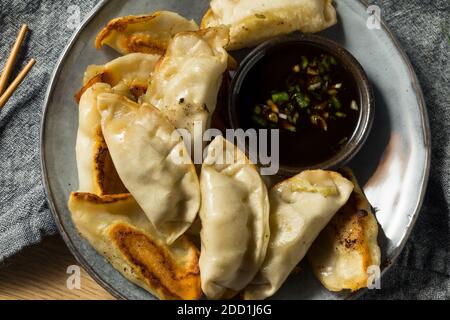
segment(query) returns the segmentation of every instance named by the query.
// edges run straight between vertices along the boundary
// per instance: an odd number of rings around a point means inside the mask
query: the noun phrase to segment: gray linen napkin
[[[381,291],[368,293],[365,298],[392,299],[450,299],[450,152],[450,0],[379,0],[369,2],[380,6],[382,17],[396,35],[409,57],[419,78],[425,97],[431,125],[432,137],[432,159],[430,180],[424,206],[410,238],[400,258],[383,279]]]
[[[95,4],[96,0],[44,1],[0,0],[0,70],[2,70],[22,23],[27,23],[31,29],[22,48],[12,79],[33,56],[37,63],[20,87],[0,113],[0,262],[18,252],[24,247],[39,242],[44,236],[56,233],[56,229],[48,207],[41,182],[39,151],[39,132],[43,102],[51,74],[60,55],[74,31],[71,26],[74,8],[80,8],[80,15],[86,15]]]
[[[400,258],[383,279],[382,290],[367,293],[363,298],[380,299],[425,299],[429,298],[450,299],[450,239],[449,235],[450,195],[450,111],[450,61],[449,57],[450,43],[450,0],[380,0],[369,2],[380,6],[382,16],[397,36],[407,52],[417,72],[425,94],[430,117],[433,140],[433,160],[430,184],[425,204],[411,238]],[[80,8],[82,18],[95,6],[97,0],[43,1],[0,0],[0,66],[4,63],[10,48],[22,22],[27,22],[32,30],[17,66],[16,72],[32,57],[37,58],[38,63],[7,105],[0,113],[0,262],[18,252],[25,246],[37,243],[44,236],[57,233],[44,196],[39,163],[39,128],[43,101],[48,82],[57,60],[73,31],[69,22],[75,8]]]

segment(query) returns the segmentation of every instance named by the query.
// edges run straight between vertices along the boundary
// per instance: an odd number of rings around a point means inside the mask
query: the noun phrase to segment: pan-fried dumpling
[[[217,137],[209,146],[207,157],[203,166],[201,176],[202,205],[200,216],[202,222],[200,267],[203,293],[210,299],[231,298],[245,288],[257,273],[264,260],[270,235],[269,224],[269,201],[266,187],[255,167],[246,157],[244,153],[221,137]]]
[[[113,87],[117,86],[119,84],[126,85],[133,95],[137,98],[146,93],[151,75],[157,63],[161,56],[156,54],[132,53],[113,60],[104,65],[90,65],[87,69],[84,76],[84,86],[76,96],[76,100],[79,101],[84,92],[94,84],[99,82],[108,84]]]
[[[230,34],[231,40],[227,49],[231,50],[235,50],[251,46],[257,45],[273,37],[290,33],[296,31],[300,31],[304,33],[313,33],[321,31],[337,23],[336,12],[331,0],[217,0],[212,0],[210,4],[210,9],[202,19],[201,28],[214,27],[220,25],[226,25],[230,26]]]
[[[178,129],[186,129],[190,132],[193,139],[192,144],[196,141],[202,141],[203,131],[210,127],[211,119],[216,107],[217,99],[224,72],[227,68],[228,54],[224,48],[228,41],[228,28],[221,27],[203,30],[198,32],[186,32],[176,35],[171,42],[165,55],[153,73],[152,80],[147,93],[146,100],[160,110],[172,123]],[[194,134],[194,122],[199,123],[203,129]]]
[[[98,195],[115,194],[127,192],[116,172],[103,137],[101,126],[101,120],[100,115],[97,109],[97,98],[100,94],[114,92],[125,95],[129,94],[125,88],[119,86],[114,88],[107,84],[103,83],[98,83],[87,89],[88,90],[81,96],[79,107],[79,126],[76,145],[76,153],[79,181],[79,191],[93,193]]]
[[[180,32],[198,30],[198,26],[195,21],[187,19],[173,12],[167,11],[159,11],[151,15],[135,16],[128,16],[114,19],[108,23],[106,27],[98,34],[96,41],[97,50],[104,45],[107,45],[124,55],[130,53],[137,52],[163,55],[172,37]]]
[[[378,233],[378,225],[369,203],[353,174],[348,168],[341,172],[345,177],[353,182],[355,189],[346,205],[337,213],[330,223],[313,244],[308,254],[308,259],[315,274],[325,287],[331,291],[340,291],[348,289],[354,291],[367,287],[369,276],[368,271],[371,266],[380,266],[381,254],[377,241]]]
[[[102,121],[102,131],[117,171],[124,184],[142,208],[155,227],[166,240],[168,244],[172,243],[189,229],[197,216],[200,205],[200,190],[198,178],[194,166],[181,137],[173,126],[160,111],[148,104],[139,105],[123,96],[105,93],[99,96],[97,102]]]
[[[81,235],[121,273],[128,279],[161,299],[192,300],[201,298],[200,277],[198,262],[199,252],[186,236],[182,237],[171,246],[166,245],[131,195],[127,194],[101,197],[87,193],[73,193],[70,198],[69,205],[73,220]]]
[[[353,184],[338,173],[320,170],[306,171],[290,179],[275,186],[269,193],[271,209],[270,218],[270,224],[271,236],[266,258],[259,273],[245,291],[244,298],[251,300],[258,300],[267,298],[276,293],[297,265],[304,257],[313,242],[341,207],[347,202],[353,189]]]

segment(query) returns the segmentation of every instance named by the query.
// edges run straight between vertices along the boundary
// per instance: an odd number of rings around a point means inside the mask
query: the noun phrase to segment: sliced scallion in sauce
[[[293,132],[301,132],[301,125],[308,123],[316,128],[325,132],[329,130],[330,125],[337,125],[352,112],[354,113],[359,111],[358,103],[353,99],[349,105],[343,99],[347,85],[343,80],[336,76],[336,70],[339,66],[337,59],[329,54],[321,54],[313,57],[300,56],[297,63],[292,66],[290,74],[286,77],[284,86],[269,93],[266,102],[256,105],[251,119],[256,126],[263,128],[276,128]],[[344,137],[341,141],[347,141],[348,137]]]

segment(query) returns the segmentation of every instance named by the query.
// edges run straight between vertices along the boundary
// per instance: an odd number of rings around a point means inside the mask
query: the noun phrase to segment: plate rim
[[[91,11],[73,34],[69,41],[68,45],[63,50],[57,62],[47,89],[43,105],[42,114],[40,124],[40,156],[41,178],[47,202],[60,235],[70,251],[74,256],[77,261],[92,278],[111,295],[116,299],[127,300],[128,298],[114,288],[98,274],[95,271],[91,265],[83,256],[73,243],[60,217],[60,214],[56,208],[52,191],[50,186],[49,177],[46,164],[44,136],[45,138],[47,116],[49,107],[53,93],[57,83],[56,78],[60,75],[63,64],[66,60],[67,56],[79,37],[82,30],[97,16],[100,11],[110,0],[101,0]],[[389,264],[383,267],[382,276],[390,269],[397,260],[409,239],[422,209],[428,187],[431,165],[431,133],[428,112],[424,95],[419,80],[408,55],[396,37],[386,23],[382,17],[380,19],[382,30],[387,34],[400,54],[409,72],[409,78],[417,98],[420,111],[421,125],[423,133],[425,162],[424,171],[420,182],[420,196],[414,207],[414,212],[403,237],[401,243],[388,258]],[[348,299],[357,299],[369,290],[366,288],[349,295]],[[354,0],[367,8],[371,5],[367,0]]]
[[[56,78],[60,75],[63,64],[66,60],[67,56],[69,52],[75,44],[82,30],[97,16],[99,12],[109,1],[107,0],[101,0],[91,11],[84,20],[74,32],[70,39],[68,44],[62,52],[58,60],[50,81],[46,94],[43,107],[40,130],[40,155],[41,177],[47,202],[60,235],[71,253],[72,253],[77,261],[89,275],[97,283],[116,299],[127,300],[125,296],[116,290],[98,274],[94,270],[91,265],[83,256],[73,243],[60,217],[60,214],[56,208],[54,201],[53,194],[50,186],[49,177],[46,164],[45,149],[45,144],[44,140],[46,128],[45,126],[49,107],[56,84]]]

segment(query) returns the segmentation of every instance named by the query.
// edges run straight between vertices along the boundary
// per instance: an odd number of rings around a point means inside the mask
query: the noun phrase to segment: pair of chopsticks
[[[4,106],[20,84],[21,84],[24,79],[35,63],[36,61],[35,59],[31,59],[23,69],[11,83],[6,89],[6,87],[10,76],[12,71],[20,49],[28,29],[28,25],[23,25],[19,33],[10,55],[6,63],[2,73],[0,77],[0,109]]]

